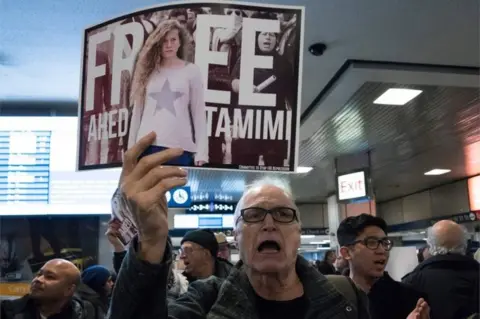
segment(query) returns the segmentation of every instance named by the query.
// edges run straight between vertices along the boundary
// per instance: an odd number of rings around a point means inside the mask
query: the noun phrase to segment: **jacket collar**
[[[449,254],[445,255],[439,255],[433,256],[425,260],[415,268],[414,272],[428,268],[434,268],[455,269],[457,268],[465,270],[480,271],[480,264],[474,259],[470,257],[462,255],[456,254]]]
[[[243,268],[242,262],[239,262],[233,269],[229,276],[219,289],[218,297],[209,314],[208,318],[246,318],[257,319],[257,314],[255,309],[256,295]],[[322,275],[301,256],[297,256],[296,269],[299,278],[303,285],[305,295],[308,299],[309,303],[309,309],[306,318],[317,318],[315,319],[329,318],[343,311],[347,304],[346,299],[328,282],[326,278]]]

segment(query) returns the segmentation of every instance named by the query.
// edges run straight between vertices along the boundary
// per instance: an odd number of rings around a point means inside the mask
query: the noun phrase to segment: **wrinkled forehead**
[[[282,189],[276,186],[267,185],[251,189],[244,195],[243,204],[241,208],[254,207],[252,206],[259,207],[270,209],[276,207],[290,207],[295,208],[295,204],[292,200],[290,196]]]

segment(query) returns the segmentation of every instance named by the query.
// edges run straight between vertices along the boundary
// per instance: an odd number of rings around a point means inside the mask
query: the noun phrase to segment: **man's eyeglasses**
[[[244,220],[244,222],[249,223],[256,223],[261,222],[265,219],[267,214],[270,214],[275,221],[281,223],[290,223],[297,220],[297,214],[295,209],[287,207],[279,207],[268,210],[260,207],[250,207],[241,210],[241,217],[237,219],[235,224],[237,224],[240,218]]]
[[[367,237],[367,238],[360,240],[355,241],[348,245],[354,245],[358,243],[360,243],[367,247],[368,249],[373,250],[377,250],[380,245],[381,244],[383,248],[387,251],[391,250],[393,246],[393,242],[389,239],[388,238],[384,238],[380,239],[375,237]]]
[[[195,248],[197,249],[190,247],[183,247],[185,248],[180,248],[178,254],[179,252],[179,256],[184,255],[191,255],[194,251],[201,250],[203,249],[201,248]]]

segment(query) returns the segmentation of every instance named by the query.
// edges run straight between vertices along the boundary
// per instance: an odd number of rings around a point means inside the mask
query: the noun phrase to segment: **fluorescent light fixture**
[[[409,102],[422,93],[422,90],[404,89],[397,89],[391,88],[386,91],[379,97],[373,102],[374,104],[389,105],[404,105]]]
[[[301,235],[301,238],[304,239],[310,239],[315,238],[315,235]]]
[[[310,172],[313,168],[314,167],[308,167],[300,166],[298,167],[297,168],[296,173],[301,173],[301,174]]]
[[[441,175],[446,174],[452,171],[448,169],[433,169],[429,171],[424,173],[424,175],[431,176]]]

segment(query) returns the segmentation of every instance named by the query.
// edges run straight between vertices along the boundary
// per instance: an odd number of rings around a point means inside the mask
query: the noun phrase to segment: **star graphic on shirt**
[[[160,92],[154,92],[149,94],[150,97],[156,100],[156,109],[155,113],[160,111],[163,108],[170,112],[176,117],[176,112],[174,103],[176,99],[180,98],[184,94],[181,92],[172,91],[168,78],[164,84]]]

